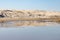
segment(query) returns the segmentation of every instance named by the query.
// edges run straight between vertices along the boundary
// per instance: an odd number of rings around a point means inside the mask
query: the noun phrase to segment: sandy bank
[[[0,22],[15,21],[16,20],[30,20],[28,21],[33,20],[41,20],[39,21],[44,20],[57,21],[60,21],[60,12],[51,11],[53,12],[48,11],[38,10],[0,10]]]

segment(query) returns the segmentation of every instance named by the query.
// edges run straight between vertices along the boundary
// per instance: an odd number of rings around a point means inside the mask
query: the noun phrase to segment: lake
[[[0,28],[1,26],[0,31],[0,40],[60,40],[60,24],[58,23],[57,23],[51,22],[53,23],[49,22],[42,22],[40,24],[42,23],[42,25],[28,26],[16,26],[12,25],[16,22],[7,22],[5,23],[0,23]]]

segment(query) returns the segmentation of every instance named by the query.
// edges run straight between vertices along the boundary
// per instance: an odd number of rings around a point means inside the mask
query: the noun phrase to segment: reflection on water
[[[39,21],[8,21],[10,22],[6,22],[0,23],[0,27],[10,27],[14,26],[12,27],[21,26],[45,26],[55,24],[59,24],[55,22],[51,22]]]
[[[58,24],[54,22],[47,22],[33,21],[12,21],[8,22],[0,23],[0,27],[4,27],[2,28],[0,28],[0,40],[60,40],[60,24]],[[3,28],[5,27],[10,27],[8,28]],[[9,28],[12,27],[13,27],[13,28]],[[19,27],[17,28],[14,27]]]

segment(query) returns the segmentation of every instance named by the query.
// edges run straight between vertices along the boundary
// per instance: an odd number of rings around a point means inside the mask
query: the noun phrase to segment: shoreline
[[[20,20],[25,21],[49,21],[56,22],[60,22],[60,12],[53,12],[52,10],[52,12],[41,10],[0,10],[0,23],[1,23],[9,21],[18,21],[16,20],[22,21]]]
[[[15,17],[13,18],[0,18],[0,23],[11,21],[44,21],[49,22],[47,21],[56,22],[60,22],[60,18],[21,18]]]

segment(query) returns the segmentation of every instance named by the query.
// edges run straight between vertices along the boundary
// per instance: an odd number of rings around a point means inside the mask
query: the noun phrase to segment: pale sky
[[[60,11],[60,0],[0,0],[0,9],[20,9],[18,10],[24,9],[22,10],[29,9],[27,10],[31,9],[36,10],[36,9],[41,10],[53,10]]]

